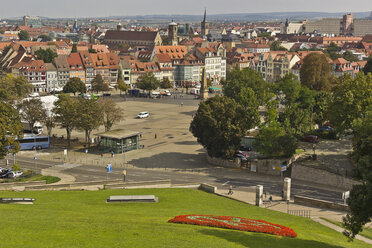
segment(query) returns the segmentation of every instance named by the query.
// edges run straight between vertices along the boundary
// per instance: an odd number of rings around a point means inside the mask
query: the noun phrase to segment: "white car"
[[[35,92],[34,92],[30,94],[29,93],[29,97],[39,97],[39,93]]]
[[[20,177],[23,173],[24,172],[18,171],[15,172],[13,171],[9,173],[8,177],[12,178],[16,178]]]
[[[148,118],[149,117],[149,113],[147,112],[140,112],[137,117],[140,119],[144,118]]]

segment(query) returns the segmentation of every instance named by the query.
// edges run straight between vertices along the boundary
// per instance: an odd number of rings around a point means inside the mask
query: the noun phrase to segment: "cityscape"
[[[3,237],[0,247],[293,247],[372,247],[372,7],[367,1],[359,0],[351,7],[345,2],[314,3],[269,1],[255,4],[251,1],[191,1],[182,8],[176,3],[164,0],[154,3],[139,0],[136,4],[111,0],[104,3],[93,0],[89,5],[81,3],[45,3],[37,0],[33,5],[22,3],[18,9],[5,10],[9,4],[3,3],[0,12],[0,212]]]

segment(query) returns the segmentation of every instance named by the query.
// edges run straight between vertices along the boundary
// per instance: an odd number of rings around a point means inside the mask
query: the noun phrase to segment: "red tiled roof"
[[[72,53],[67,57],[67,61],[69,65],[69,68],[75,70],[75,69],[79,69],[84,68],[83,65],[83,63],[79,54],[80,53]]]

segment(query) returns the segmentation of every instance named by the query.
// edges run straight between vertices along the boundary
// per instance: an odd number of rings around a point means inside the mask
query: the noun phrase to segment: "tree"
[[[42,34],[38,36],[39,40],[40,38],[42,42],[45,42],[52,41],[52,39],[49,35],[43,34]]]
[[[168,77],[164,77],[160,82],[160,88],[165,89],[169,89],[173,87],[173,85],[171,81],[170,81]]]
[[[352,78],[349,74],[345,74],[337,79],[337,83],[332,91],[333,95],[327,111],[327,115],[330,121],[335,127],[337,133],[343,134],[346,130],[351,128],[353,121],[365,115],[367,107],[370,105],[372,100],[370,96],[372,95],[372,75],[368,74],[367,76],[362,73],[358,73],[356,77]]]
[[[372,73],[372,57],[371,55],[368,59],[367,63],[363,69],[364,73],[367,75],[368,73]]]
[[[18,34],[19,39],[22,40],[29,41],[30,39],[29,33],[25,30],[21,30]]]
[[[273,51],[287,51],[287,49],[285,47],[281,46],[280,42],[278,41],[273,41],[270,46],[270,50]]]
[[[0,81],[0,100],[10,101],[17,100],[21,99],[28,95],[31,91],[33,86],[31,85],[27,79],[21,76],[15,76],[12,74],[7,74],[7,75],[1,78]]]
[[[45,63],[49,63],[53,62],[54,58],[56,58],[58,56],[57,53],[52,50],[53,49],[48,48],[45,50],[40,48],[40,49],[35,52],[35,55],[40,59],[42,59]]]
[[[347,50],[348,51],[345,51],[342,57],[346,60],[350,62],[354,62],[359,60],[358,59],[351,51]]]
[[[331,103],[332,96],[331,92],[325,91],[320,91],[315,93],[313,112],[313,120],[315,124],[321,125],[328,120],[327,111],[330,101]]]
[[[105,91],[109,90],[108,84],[104,82],[104,81],[101,75],[99,74],[97,74],[94,78],[91,83],[92,91],[96,91],[98,93],[100,91]]]
[[[338,58],[342,57],[343,56],[338,53],[340,49],[334,42],[331,42],[331,43],[327,48],[325,52],[325,54],[326,54],[333,60],[337,59]]]
[[[296,136],[301,136],[305,132],[312,128],[312,110],[315,103],[314,100],[315,92],[310,90],[306,87],[302,86],[301,85],[296,76],[292,74],[289,74],[284,77],[278,81],[277,93],[279,102],[280,104],[284,105],[284,109],[279,115],[278,121],[279,121],[281,125],[288,134]]]
[[[256,36],[261,37],[271,37],[271,34],[268,32],[263,32],[261,33],[260,33]]]
[[[56,119],[53,113],[49,114],[51,115],[46,115],[43,117],[45,118],[40,121],[46,126],[49,138],[52,134],[52,130],[55,126],[55,121]]]
[[[235,99],[235,97],[241,95],[241,90],[248,87],[252,89],[257,99],[259,105],[264,104],[265,95],[268,89],[267,84],[261,75],[250,68],[246,68],[242,70],[236,69],[227,74],[227,78],[223,83],[223,91],[224,95]]]
[[[245,135],[246,131],[255,126],[252,120],[246,118],[245,109],[233,99],[226,97],[215,96],[215,97],[207,99],[206,101],[201,102],[194,118],[190,126],[190,130],[197,139],[200,144],[207,149],[209,156],[213,157],[232,158],[236,150],[239,146],[241,137]]]
[[[254,143],[255,150],[256,150],[261,154],[268,157],[282,157],[280,156],[290,157],[294,154],[297,147],[297,139],[293,135],[287,134],[284,128],[277,122],[273,121],[266,126],[262,127],[259,132]]]
[[[69,146],[70,148],[71,133],[74,128],[75,130],[78,115],[77,111],[77,107],[79,103],[77,99],[71,98],[69,95],[65,94],[60,94],[59,99],[55,104],[55,107],[53,111],[55,115],[55,120],[59,125],[61,128],[65,128],[67,135],[68,148]]]
[[[361,181],[361,184],[355,185],[354,184],[350,192],[350,196],[347,201],[350,210],[346,217],[343,219],[345,229],[344,234],[352,239],[360,232],[362,231],[364,225],[372,220],[372,160],[372,104],[370,104],[364,118],[357,119],[353,124],[353,131],[354,135],[353,142],[353,158],[356,164],[355,175],[357,179]]]
[[[112,99],[102,98],[98,101],[101,108],[102,113],[102,117],[103,123],[105,127],[105,131],[110,131],[112,127],[115,123],[119,122],[123,119],[124,115],[123,110],[119,107],[116,104]]]
[[[78,100],[78,104],[76,108],[77,117],[76,118],[76,128],[85,132],[85,135],[86,141],[89,145],[90,143],[90,135],[93,130],[98,128],[102,123],[102,110],[97,100],[91,99],[87,99],[79,98]]]
[[[18,110],[19,108],[21,118],[26,121],[29,125],[30,130],[33,130],[34,124],[37,122],[42,122],[43,119],[45,119],[46,113],[46,111],[41,100],[37,98],[33,98],[28,100],[24,100],[19,104],[18,105]]]
[[[69,80],[63,88],[63,92],[66,93],[74,93],[75,96],[76,92],[85,93],[86,91],[86,87],[84,83],[82,82],[80,78],[74,77],[75,78],[70,78]]]
[[[18,112],[11,104],[0,101],[0,159],[4,158],[8,152],[14,153],[18,152],[20,148],[19,144],[19,140],[23,138],[23,125],[21,124],[20,117]],[[9,151],[8,149],[9,146]]]
[[[152,71],[147,73],[139,77],[137,81],[137,86],[138,88],[146,91],[150,94],[151,91],[157,89],[159,86],[159,79],[158,81]]]
[[[77,53],[78,52],[77,47],[77,46],[78,45],[74,44],[73,43],[71,53]]]
[[[326,56],[323,54],[315,53],[311,53],[304,58],[303,64],[300,71],[300,77],[302,85],[306,86],[310,89],[319,91],[324,90],[330,90],[330,84],[331,74],[332,70],[330,65],[327,60]]]
[[[116,89],[119,89],[120,91],[120,95],[121,97],[121,93],[122,91],[126,92],[129,88],[130,90],[130,85],[126,84],[120,77],[117,82]]]

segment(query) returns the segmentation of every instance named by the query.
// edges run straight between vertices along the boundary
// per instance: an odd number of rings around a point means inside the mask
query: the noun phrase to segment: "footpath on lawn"
[[[281,212],[286,213],[290,210],[300,210],[311,211],[311,219],[317,222],[338,232],[343,233],[344,229],[320,218],[325,218],[340,222],[342,221],[342,217],[346,214],[345,212],[318,208],[310,207],[302,205],[294,204],[292,200],[289,204],[281,200],[281,197],[273,195],[271,196],[273,197],[272,201],[264,200],[263,208],[265,208]],[[226,197],[233,199],[250,204],[254,205],[256,203],[251,199],[255,199],[255,192],[240,191],[234,190],[234,193],[232,195],[228,195],[226,190],[221,190],[217,190],[217,194]],[[372,240],[357,234],[356,239],[360,240],[368,244],[372,244]]]

